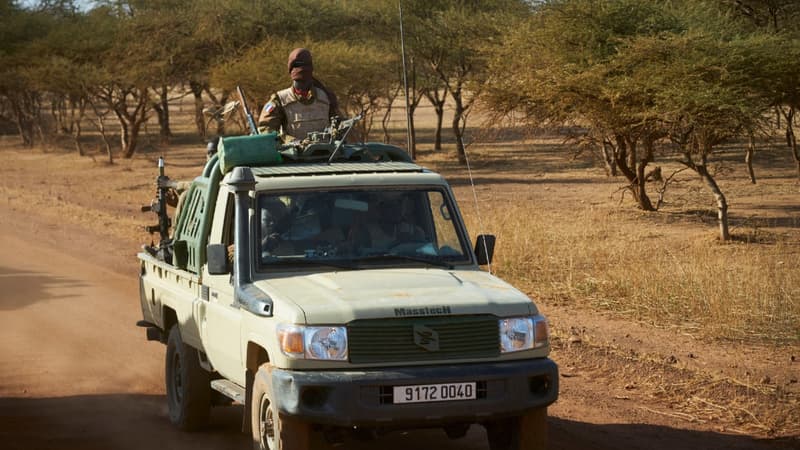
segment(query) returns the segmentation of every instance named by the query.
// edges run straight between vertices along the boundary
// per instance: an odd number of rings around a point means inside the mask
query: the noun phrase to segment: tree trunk
[[[728,205],[725,197],[718,185],[707,169],[704,156],[702,165],[696,165],[696,170],[703,181],[711,191],[717,204],[720,235],[720,239],[724,241],[730,240],[730,236],[728,218]]]
[[[201,137],[205,138],[207,133],[205,120],[203,112],[203,107],[204,107],[202,95],[205,86],[195,81],[190,81],[189,86],[194,98],[194,120],[198,133]]]
[[[798,179],[800,179],[800,154],[798,151],[798,147],[796,137],[793,131],[793,127],[789,124],[787,133],[789,136],[789,142],[793,158],[795,162]]]
[[[800,179],[800,154],[798,151],[796,136],[793,129],[793,126],[795,111],[794,107],[791,107],[784,113],[786,121],[786,135],[787,145],[791,150],[793,158],[795,162],[798,179]]]
[[[71,134],[73,131],[72,127],[74,123],[71,119],[67,110],[68,108],[67,104],[69,100],[67,96],[63,95],[59,95],[51,98],[51,114],[55,122],[56,132],[60,134]],[[70,104],[73,108],[72,112],[74,116],[74,105]]]
[[[168,145],[172,136],[170,125],[168,97],[168,87],[163,84],[159,90],[159,102],[154,102],[153,107],[157,115],[159,126],[159,142],[163,145]]]
[[[13,92],[6,95],[8,97],[13,115],[13,120],[17,128],[20,137],[22,141],[23,146],[30,148],[34,146],[34,126],[32,116],[29,112],[33,107],[33,102],[31,96],[28,92]]]
[[[128,147],[123,149],[123,156],[126,158],[131,158],[135,152],[138,142],[141,126],[145,124],[147,119],[147,93],[146,90],[140,93],[138,103],[129,118],[130,122],[130,131]]]
[[[139,134],[142,126],[147,120],[147,111],[151,103],[148,97],[148,89],[126,88],[120,88],[116,87],[107,91],[106,95],[103,99],[114,112],[120,125],[121,135],[120,134],[121,150],[124,158],[131,158],[135,152],[137,147]],[[128,109],[133,106],[133,111]]]
[[[444,107],[443,103],[434,106],[437,117],[435,132],[434,137],[434,150],[438,151],[442,151],[442,133],[443,125]]]
[[[613,145],[610,141],[604,140],[601,148],[604,165],[607,176],[614,177],[618,176],[616,162],[613,156],[614,154]]]
[[[409,126],[409,130],[406,132],[410,133],[411,138],[410,139],[411,145],[408,151],[410,156],[412,160],[416,159],[417,152],[416,147],[416,133],[415,126],[413,109],[409,114],[408,120]]]
[[[630,184],[628,186],[637,204],[642,210],[649,211],[656,211],[646,191],[646,179],[645,172],[648,162],[646,158],[637,164],[636,151],[636,141],[632,138],[621,135],[616,135],[615,138],[617,142],[616,150],[614,156],[616,165]]]
[[[120,142],[122,151],[125,158],[129,158],[128,154],[129,148],[130,150],[129,144],[130,140],[129,135],[129,127],[127,122],[123,115],[117,112],[116,114],[118,118],[120,126]]]
[[[107,135],[104,122],[105,114],[101,114],[93,101],[88,101],[93,110],[97,119],[95,123],[100,133],[102,141],[103,141],[109,161],[109,164],[114,164],[114,160],[110,142]]]
[[[436,126],[434,134],[434,150],[439,151],[442,149],[442,135],[444,111],[447,95],[447,90],[445,89],[440,98],[440,90],[435,89],[426,92],[423,94],[430,102],[433,106],[437,117]]]
[[[77,100],[78,106],[77,105],[78,113],[76,118],[73,113],[70,125],[71,134],[72,134],[76,148],[78,152],[79,156],[84,156],[84,152],[81,141],[82,133],[82,120],[85,115],[86,103],[85,97]],[[73,100],[72,104],[73,112],[76,107]]]
[[[637,159],[637,143],[636,139],[632,138],[627,138],[628,149],[627,160],[626,162],[627,166],[633,169],[636,167]]]
[[[644,211],[656,211],[646,191],[646,181],[645,170],[648,163],[643,160],[636,164],[636,170],[637,178],[633,181],[634,185],[634,197],[636,198],[639,205]]]
[[[752,184],[756,184],[756,179],[753,167],[752,161],[755,149],[755,138],[752,130],[749,134],[749,143],[746,151],[746,155],[745,160],[748,172],[748,174]]]
[[[718,216],[718,221],[720,233],[720,239],[727,242],[731,237],[729,232],[728,209],[727,200],[712,175],[708,172],[707,165],[707,155],[711,153],[711,147],[706,144],[700,150],[700,157],[701,159],[699,164],[695,164],[691,156],[691,151],[686,148],[683,149],[684,159],[682,162],[685,166],[697,173],[709,189],[714,197],[717,204]]]
[[[454,113],[452,123],[452,128],[456,142],[457,155],[459,163],[464,164],[466,163],[466,154],[463,139],[462,119],[464,111],[463,101],[460,88],[451,93],[451,94],[455,104],[454,107]]]
[[[388,128],[388,123],[391,117],[392,109],[392,104],[393,98],[389,100],[389,101],[385,111],[383,115],[381,123],[383,135],[383,143],[389,144],[391,139]]]
[[[125,150],[123,154],[125,158],[131,158],[135,152],[138,142],[139,133],[141,128],[142,122],[136,121],[131,125],[131,131],[129,135],[128,147]]]

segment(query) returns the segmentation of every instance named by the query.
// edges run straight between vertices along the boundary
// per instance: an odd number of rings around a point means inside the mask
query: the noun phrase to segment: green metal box
[[[241,136],[222,137],[218,150],[221,173],[225,174],[230,171],[235,167],[240,166],[260,166],[278,164],[282,162],[281,156],[278,150],[278,134],[273,132],[265,134]]]

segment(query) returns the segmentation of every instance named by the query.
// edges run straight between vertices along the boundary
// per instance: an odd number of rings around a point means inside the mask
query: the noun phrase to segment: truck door
[[[241,385],[245,384],[245,374],[242,353],[241,324],[241,312],[234,299],[233,279],[231,274],[219,275],[210,275],[207,271],[207,266],[204,266],[203,282],[208,289],[208,303],[205,316],[201,325],[203,340],[209,361],[217,371],[225,377]],[[234,203],[233,195],[222,191],[218,199],[217,207],[209,238],[209,243],[224,244],[229,247],[233,242]],[[218,208],[224,203],[226,208]]]

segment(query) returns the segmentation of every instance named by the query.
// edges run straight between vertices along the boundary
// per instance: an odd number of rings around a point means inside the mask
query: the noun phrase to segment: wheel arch
[[[245,379],[246,385],[245,404],[243,409],[242,426],[242,431],[249,434],[251,430],[251,401],[255,376],[258,370],[261,365],[270,361],[268,352],[261,344],[248,340],[245,355]]]
[[[260,344],[252,341],[248,341],[246,350],[245,363],[246,370],[256,373],[261,365],[270,361],[269,355],[266,349]]]
[[[163,329],[162,338],[163,342],[161,343],[166,343],[170,330],[173,326],[178,325],[178,320],[176,311],[172,308],[168,306],[162,306],[162,325]]]

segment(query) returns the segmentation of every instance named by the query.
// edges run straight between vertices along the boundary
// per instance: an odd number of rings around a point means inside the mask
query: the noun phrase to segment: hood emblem
[[[414,325],[413,329],[414,339],[416,345],[428,351],[439,351],[439,336],[436,331],[423,325]]]

